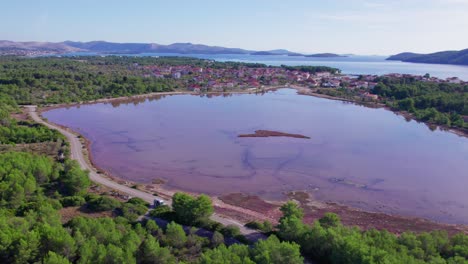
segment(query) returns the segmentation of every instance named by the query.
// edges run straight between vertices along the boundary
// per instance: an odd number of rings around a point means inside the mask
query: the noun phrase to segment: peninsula
[[[468,65],[468,49],[457,51],[444,51],[433,53],[427,54],[423,54],[407,52],[402,53],[391,56],[386,60],[394,60],[406,62],[422,63],[437,64],[445,64],[464,65]]]

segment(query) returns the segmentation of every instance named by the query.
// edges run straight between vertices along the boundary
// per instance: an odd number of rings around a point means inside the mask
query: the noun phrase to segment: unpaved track
[[[125,186],[104,177],[96,172],[96,169],[89,164],[83,154],[84,147],[77,135],[68,130],[47,122],[40,117],[36,110],[37,106],[25,106],[31,118],[36,122],[44,125],[51,129],[57,130],[67,138],[70,144],[71,159],[76,160],[82,169],[88,170],[90,179],[94,182],[113,189],[126,194],[132,197],[138,197],[152,204],[155,198],[162,199],[153,195],[152,194]],[[262,234],[255,230],[247,228],[242,224],[232,219],[226,218],[216,214],[212,214],[211,220],[218,222],[224,225],[233,225],[239,227],[241,234],[251,237],[255,239],[264,238]],[[170,206],[171,201],[164,201]]]

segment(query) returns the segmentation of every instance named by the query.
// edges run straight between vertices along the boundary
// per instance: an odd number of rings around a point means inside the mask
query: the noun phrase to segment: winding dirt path
[[[171,200],[166,200],[160,197],[155,196],[152,194],[123,185],[109,179],[97,173],[97,170],[88,162],[83,153],[83,149],[85,148],[79,138],[79,137],[69,130],[47,122],[42,119],[38,114],[36,106],[32,105],[33,106],[24,106],[31,118],[36,122],[42,124],[51,129],[57,130],[66,137],[70,144],[71,159],[76,160],[82,169],[89,171],[89,176],[92,181],[126,194],[132,197],[139,197],[153,205],[154,199],[160,199],[165,201],[170,207],[171,203]],[[241,223],[235,220],[221,216],[217,214],[212,214],[211,220],[218,222],[224,225],[233,225],[239,227],[241,234],[257,239],[265,238],[262,234],[255,230],[246,227]]]

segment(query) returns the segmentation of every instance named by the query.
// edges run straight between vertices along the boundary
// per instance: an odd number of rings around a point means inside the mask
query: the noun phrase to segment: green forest
[[[127,96],[131,95],[155,92],[170,91],[178,87],[172,79],[164,79],[146,78],[140,77],[142,73],[132,67],[135,60],[142,64],[151,59],[133,59],[122,57],[91,57],[70,59],[66,58],[32,58],[28,59],[13,57],[0,57],[0,93],[8,95],[19,104],[44,104],[67,103],[94,100],[98,98]],[[183,62],[188,59],[167,60],[175,64]],[[165,61],[153,59],[159,63],[165,63]]]
[[[268,222],[249,224],[267,235],[268,239],[253,243],[244,237],[236,226],[224,226],[209,219],[214,210],[210,197],[203,195],[196,197],[181,193],[174,194],[172,208],[165,206],[158,207],[142,218],[149,211],[149,204],[138,198],[119,200],[106,193],[96,193],[86,171],[68,157],[68,145],[61,134],[33,122],[16,120],[11,115],[20,111],[19,105],[75,102],[100,98],[171,90],[177,88],[170,80],[147,79],[140,77],[131,67],[135,63],[152,65],[158,63],[175,65],[190,63],[204,65],[208,63],[213,67],[240,67],[238,63],[227,64],[188,58],[172,58],[86,57],[86,61],[74,58],[41,58],[27,59],[11,57],[0,57],[0,146],[15,146],[33,144],[60,144],[59,154],[47,156],[29,152],[10,151],[0,152],[0,263],[43,263],[47,264],[70,263],[244,263],[304,263],[304,259],[327,263],[468,263],[468,236],[464,234],[450,236],[442,231],[417,234],[409,232],[397,235],[384,231],[359,229],[342,225],[338,215],[328,213],[311,225],[303,223],[303,210],[295,203],[289,202],[280,207],[283,215],[276,227]],[[447,117],[452,126],[461,126],[457,116],[466,115],[466,86],[424,84],[411,80],[399,81],[382,79],[374,90],[396,107],[415,113],[429,109]],[[64,221],[63,211],[69,208],[78,208],[84,213]],[[164,219],[169,223],[158,225],[156,219]],[[258,67],[257,63],[242,66]],[[104,213],[98,217],[91,215]]]
[[[355,227],[347,227],[342,225],[338,216],[332,213],[327,213],[320,219],[309,225],[303,223],[303,211],[294,202],[288,202],[281,207],[283,215],[278,226],[277,234],[281,239],[299,244],[304,255],[321,263],[442,263],[468,263],[468,235],[460,234],[450,237],[443,231],[434,231],[430,233],[415,234],[408,232],[397,235],[392,234],[384,230],[380,231],[373,229],[363,231]]]
[[[232,228],[221,228],[209,237],[196,235],[197,229],[193,227],[187,231],[179,224],[173,221],[163,228],[157,225],[150,217],[137,222],[138,217],[148,212],[148,204],[138,198],[133,198],[124,203],[110,197],[87,193],[90,182],[87,172],[81,170],[76,162],[69,160],[57,163],[50,158],[27,153],[11,152],[0,154],[0,263],[223,263],[228,259],[228,263],[302,263],[303,259],[298,244],[287,242],[283,242],[274,236],[249,246],[241,243],[228,247],[224,245],[224,235],[232,236]],[[211,200],[205,195],[196,199],[184,194],[178,194],[175,198],[174,213],[179,216],[192,217],[194,221],[209,217],[213,211]],[[60,209],[71,206],[82,206],[93,212],[112,211],[115,217],[90,218],[78,216],[65,223],[61,221]]]
[[[440,83],[427,82],[419,81],[412,77],[393,78],[385,77],[379,77],[379,82],[373,90],[374,93],[382,97],[392,108],[410,112],[419,120],[449,127],[464,128],[468,128],[468,124],[465,123],[462,116],[468,116],[468,86],[460,84]]]
[[[331,96],[359,102],[367,103],[361,95],[365,92],[370,92],[379,96],[380,100],[390,108],[395,111],[405,111],[411,114],[417,120],[432,124],[461,129],[466,131],[468,124],[464,119],[468,114],[468,86],[464,84],[441,83],[420,81],[413,77],[389,77],[384,76],[376,78],[377,84],[372,90],[362,89],[350,89],[343,87],[335,89],[318,88],[317,92]]]

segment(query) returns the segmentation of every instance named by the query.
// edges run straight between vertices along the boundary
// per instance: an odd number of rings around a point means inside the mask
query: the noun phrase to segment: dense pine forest
[[[458,128],[468,128],[468,123],[464,122],[463,116],[468,116],[468,85],[460,84],[442,83],[422,82],[410,77],[408,78],[389,78],[381,77],[377,86],[373,89],[373,93],[377,94],[386,100],[391,107],[396,109],[410,112],[419,120],[436,124],[441,125]]]

